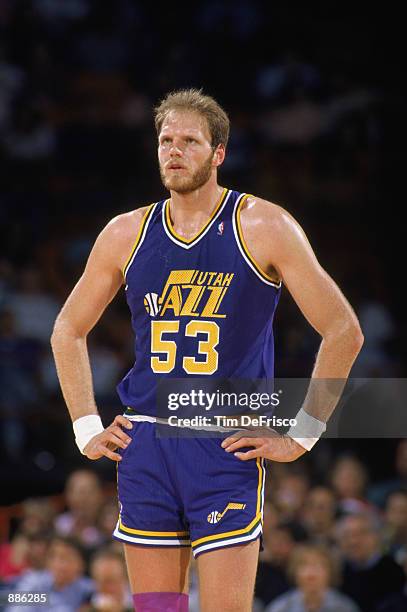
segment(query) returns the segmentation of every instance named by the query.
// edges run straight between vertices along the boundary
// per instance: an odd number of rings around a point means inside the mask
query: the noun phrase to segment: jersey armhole
[[[243,204],[251,194],[243,194],[237,202],[235,206],[233,223],[235,231],[235,235],[237,243],[243,257],[258,277],[267,284],[277,288],[280,288],[282,284],[282,280],[277,280],[268,275],[260,266],[251,254],[244,238],[240,218],[241,208]]]
[[[138,232],[134,243],[129,256],[122,270],[124,281],[126,281],[126,277],[128,270],[132,263],[135,257],[136,253],[138,249],[141,245],[144,239],[146,233],[147,225],[154,207],[155,207],[155,202],[154,204],[149,205],[142,218]]]

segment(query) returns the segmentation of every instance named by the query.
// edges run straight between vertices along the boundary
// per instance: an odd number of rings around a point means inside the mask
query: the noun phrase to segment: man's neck
[[[187,221],[188,224],[195,221],[199,223],[201,221],[205,222],[210,215],[217,204],[223,192],[223,188],[219,186],[215,180],[213,181],[209,180],[205,185],[194,191],[186,194],[181,194],[177,192],[171,191],[170,214],[173,226],[182,225]]]

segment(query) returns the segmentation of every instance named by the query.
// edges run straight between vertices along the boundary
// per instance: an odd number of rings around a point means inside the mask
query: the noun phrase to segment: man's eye
[[[195,143],[197,142],[196,139],[192,138],[187,138],[187,142],[191,143]]]
[[[161,142],[161,144],[166,144],[170,143],[170,139],[168,138],[163,138]]]

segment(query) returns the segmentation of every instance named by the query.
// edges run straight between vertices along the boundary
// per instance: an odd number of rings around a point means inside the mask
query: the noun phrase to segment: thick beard
[[[176,177],[166,178],[161,167],[160,170],[161,179],[165,188],[180,194],[187,194],[195,191],[207,183],[211,175],[212,167],[213,153],[211,153],[206,161],[196,171],[191,178]]]

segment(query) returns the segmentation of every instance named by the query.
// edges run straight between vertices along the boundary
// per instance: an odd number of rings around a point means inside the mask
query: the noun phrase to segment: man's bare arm
[[[336,284],[319,263],[302,229],[292,216],[278,206],[279,211],[271,213],[275,216],[273,238],[270,242],[269,253],[272,261],[282,278],[284,283],[303,314],[311,325],[321,336],[322,340],[312,375],[314,378],[333,379],[346,379],[363,342],[363,336],[356,316],[352,308]],[[329,414],[319,416],[329,417]]]
[[[123,283],[122,269],[134,243],[145,209],[141,209],[115,218],[108,224],[98,237],[91,252],[83,274],[71,293],[57,318],[51,339],[58,375],[64,398],[73,421],[85,416],[98,414],[93,391],[92,378],[86,339],[88,334],[98,321],[107,306],[112,300]],[[120,460],[120,456],[110,450],[116,446],[125,447],[128,438],[117,424],[128,426],[130,421],[119,415],[98,441],[99,446],[85,453],[90,458],[94,459],[104,455],[114,460]]]
[[[247,210],[244,224],[242,211],[242,225],[248,247],[259,263],[266,270],[271,266],[280,276],[305,317],[322,338],[315,365],[312,374],[312,378],[337,381],[337,384],[325,385],[322,381],[311,384],[303,407],[305,411],[318,420],[326,422],[334,409],[339,398],[344,383],[363,342],[363,336],[354,311],[336,284],[320,265],[302,229],[289,213],[277,206],[254,198]],[[245,458],[252,458],[259,455],[249,455],[254,452],[249,450]],[[227,450],[232,451],[239,447],[233,444]],[[296,458],[295,446],[293,446],[293,458]]]

